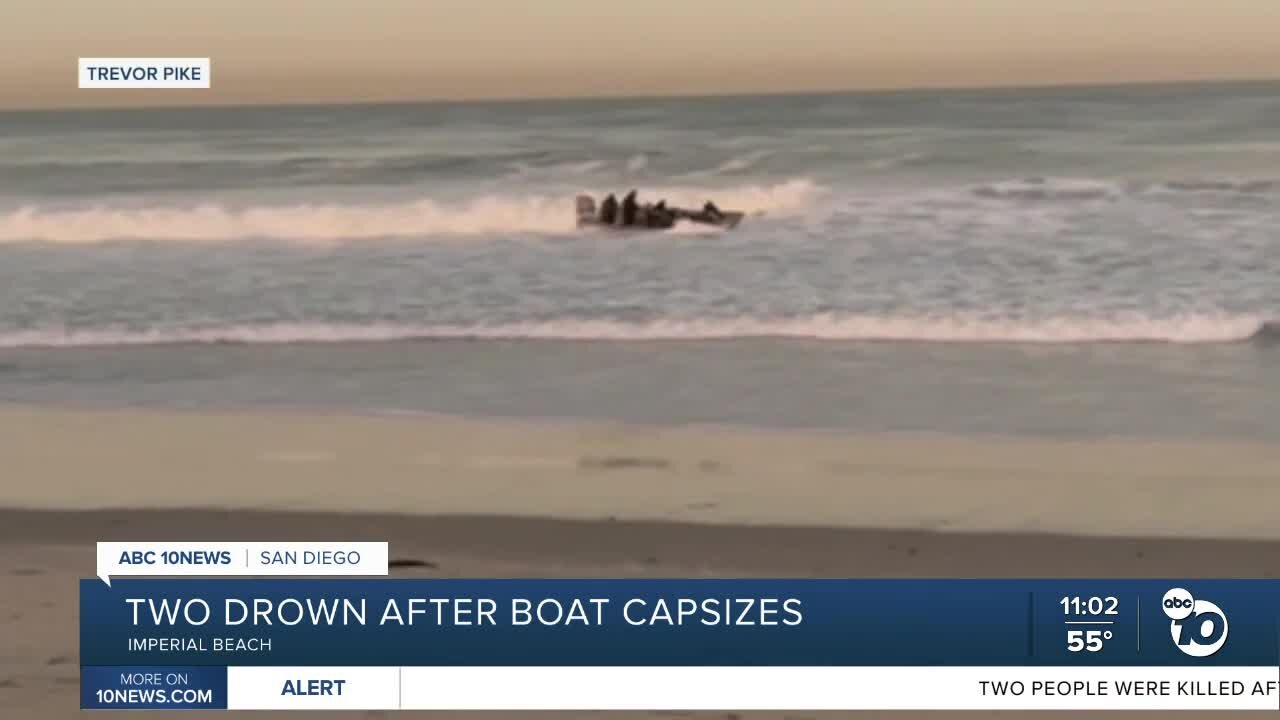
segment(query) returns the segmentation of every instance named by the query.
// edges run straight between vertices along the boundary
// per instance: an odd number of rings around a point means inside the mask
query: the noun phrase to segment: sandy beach
[[[1102,536],[1280,540],[1273,509],[1280,506],[1280,448],[1266,444],[1116,439],[1077,441],[993,437],[750,430],[711,427],[658,427],[595,423],[547,423],[409,416],[358,416],[270,413],[81,412],[14,408],[0,410],[0,452],[15,477],[34,479],[0,486],[0,508],[97,510],[206,508],[426,515],[490,515],[595,520],[616,519],[718,524],[1044,533]]]
[[[10,408],[0,412],[0,451],[8,461],[0,514],[0,622],[8,640],[0,657],[0,704],[24,717],[52,719],[79,715],[75,580],[93,575],[93,542],[100,540],[316,539],[389,540],[397,575],[437,577],[701,577],[724,576],[935,577],[1279,577],[1280,529],[1266,517],[1279,503],[1280,452],[1266,447],[1110,442],[1074,443],[939,437],[874,437],[731,430],[517,424],[432,418],[79,412]]]

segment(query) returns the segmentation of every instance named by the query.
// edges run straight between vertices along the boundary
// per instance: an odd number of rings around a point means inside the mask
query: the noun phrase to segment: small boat
[[[721,211],[710,203],[701,210],[691,210],[674,207],[656,206],[645,204],[637,207],[634,223],[625,225],[621,223],[620,214],[618,220],[613,223],[602,222],[595,199],[587,195],[579,195],[576,200],[577,224],[578,228],[595,228],[615,230],[663,230],[672,228],[677,222],[684,221],[727,229],[736,228],[746,213],[735,211]]]

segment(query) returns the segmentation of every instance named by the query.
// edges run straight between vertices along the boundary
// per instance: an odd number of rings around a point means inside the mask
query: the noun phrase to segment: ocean
[[[836,430],[1085,437],[1280,439],[1280,84],[878,93],[758,97],[0,113],[0,403],[66,407],[291,410],[602,420],[661,425],[705,424]],[[748,212],[738,229],[625,234],[574,229],[574,196],[635,189],[646,199]]]

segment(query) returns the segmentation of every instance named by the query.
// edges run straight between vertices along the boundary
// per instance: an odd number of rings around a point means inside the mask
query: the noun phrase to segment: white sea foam
[[[1192,315],[1163,319],[1136,316],[1127,318],[1065,318],[1030,321],[969,318],[823,315],[797,319],[667,320],[644,323],[575,320],[473,326],[302,324],[282,324],[186,329],[125,330],[111,329],[80,330],[42,329],[0,333],[0,347],[96,347],[142,345],[221,343],[263,344],[389,341],[419,339],[531,339],[589,341],[687,341],[763,337],[827,340],[962,343],[1075,343],[1130,342],[1203,344],[1240,342],[1273,333],[1278,324],[1247,316]]]
[[[428,199],[389,204],[318,204],[266,205],[236,208],[214,203],[177,207],[129,208],[106,205],[68,209],[28,206],[0,214],[0,243],[40,241],[71,244],[136,239],[202,242],[255,238],[308,242],[329,242],[377,238],[446,236],[515,233],[550,234],[572,232],[575,226],[573,196],[526,195],[522,196],[490,195],[452,204]],[[774,216],[801,213],[823,190],[805,178],[769,185],[749,185],[722,188],[676,187],[646,189],[646,197],[665,197],[672,205],[700,204],[711,197],[723,208]]]
[[[987,198],[1023,200],[1062,200],[1073,201],[1117,198],[1125,195],[1140,196],[1187,195],[1262,196],[1280,190],[1280,181],[1264,178],[1203,177],[1161,181],[1124,181],[1117,179],[1100,179],[1077,177],[1029,177],[990,183],[973,188],[974,194]]]
[[[1084,200],[1112,198],[1124,193],[1124,186],[1116,182],[1086,178],[1054,177],[1033,177],[993,183],[975,188],[974,193],[982,197],[1008,199],[1035,200]]]
[[[600,160],[592,160],[588,161],[563,163],[546,166],[537,166],[522,162],[509,163],[513,176],[520,178],[538,179],[543,178],[555,178],[567,176],[580,176],[589,174],[605,167],[606,163]]]
[[[688,173],[684,176],[689,178],[712,177],[742,173],[751,169],[759,163],[775,153],[771,150],[757,150],[735,156],[710,169],[699,170]]]

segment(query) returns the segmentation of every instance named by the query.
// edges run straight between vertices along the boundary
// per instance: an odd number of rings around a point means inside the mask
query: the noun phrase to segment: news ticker
[[[909,667],[600,666],[576,667],[404,667],[354,666],[234,667],[84,668],[81,709],[386,710],[816,710],[1277,710],[1277,668],[1177,667],[1149,668]]]
[[[740,709],[1280,709],[1280,580],[804,580],[712,579],[522,580],[271,577],[168,578],[172,575],[387,575],[386,543],[99,544],[99,578],[80,583],[81,708],[156,709]]]

